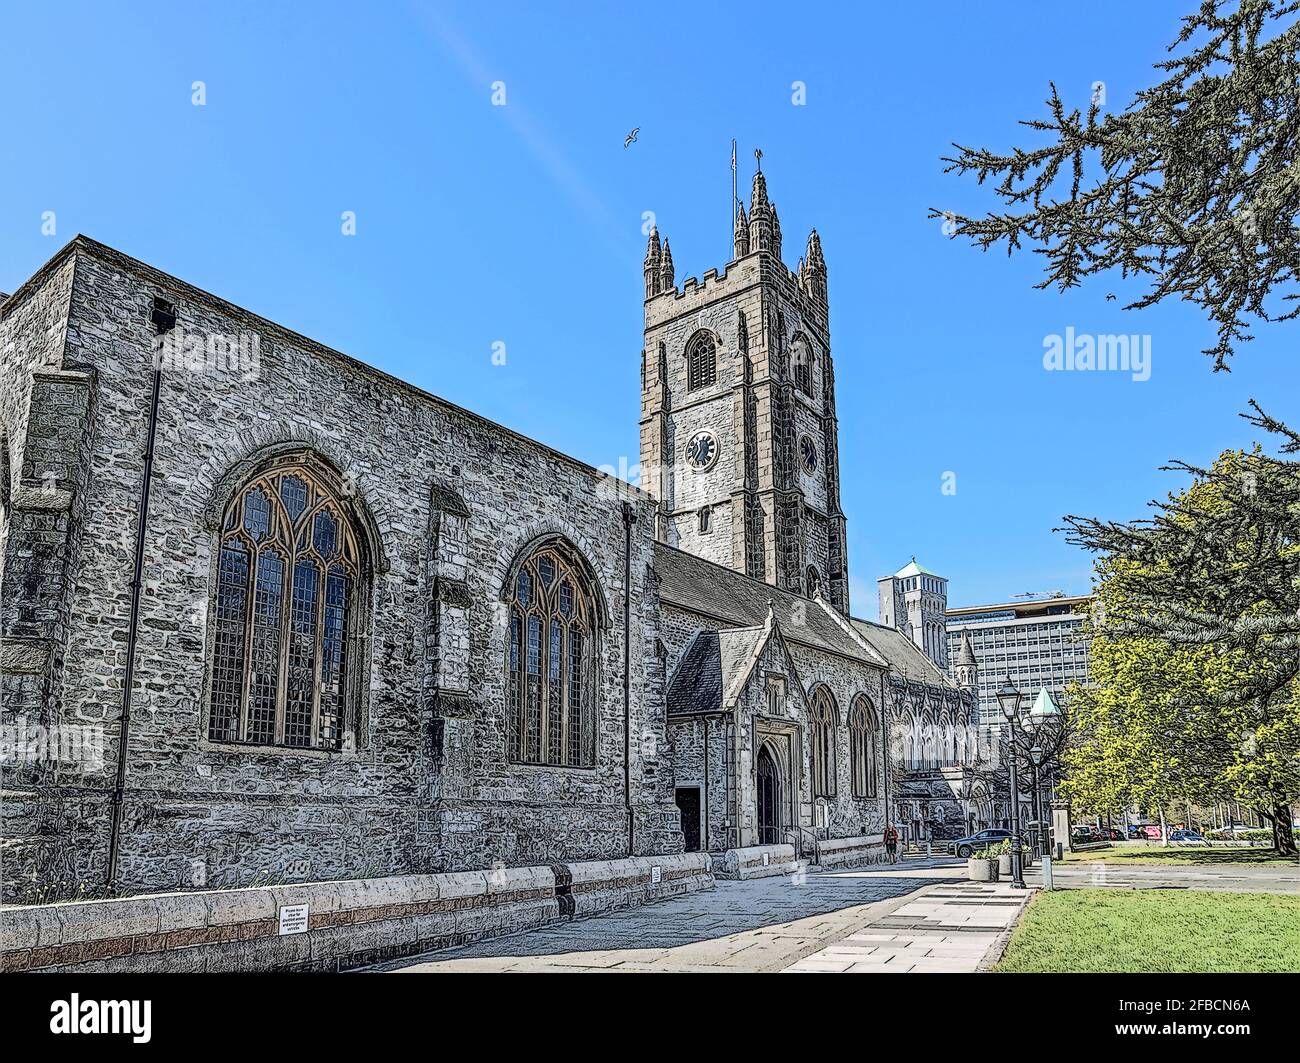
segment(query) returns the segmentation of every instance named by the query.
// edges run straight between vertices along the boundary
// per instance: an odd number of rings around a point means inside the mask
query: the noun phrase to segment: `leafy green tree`
[[[1099,812],[1134,804],[1147,809],[1164,809],[1178,802],[1205,801],[1227,795],[1221,780],[1228,761],[1230,744],[1215,710],[1205,708],[1206,692],[1222,692],[1233,679],[1232,663],[1206,645],[1178,646],[1144,634],[1113,634],[1104,620],[1125,615],[1124,582],[1138,577],[1134,571],[1121,572],[1126,563],[1107,560],[1098,565],[1100,577],[1089,620],[1091,685],[1074,685],[1069,692],[1077,738],[1064,755],[1065,791],[1076,805]]]
[[[1087,276],[1109,272],[1150,281],[1149,289],[1125,308],[1144,308],[1168,299],[1184,299],[1202,308],[1217,329],[1217,342],[1205,350],[1223,370],[1238,344],[1251,339],[1251,321],[1282,321],[1300,316],[1300,97],[1300,3],[1295,0],[1205,0],[1197,12],[1184,18],[1169,59],[1156,65],[1164,77],[1118,113],[1106,111],[1096,87],[1086,113],[1066,107],[1053,84],[1047,101],[1050,117],[1020,123],[1050,136],[1047,145],[1002,153],[959,145],[946,170],[998,182],[995,190],[1007,211],[974,218],[935,209],[930,216],[948,218],[951,236],[965,236],[985,251],[1005,240],[1008,254],[1027,243],[1046,259],[1045,279],[1036,287],[1074,288]]]
[[[1076,691],[1074,702],[1081,745],[1068,755],[1069,790],[1086,801],[1122,799],[1152,802],[1230,797],[1249,803],[1272,823],[1275,849],[1296,854],[1290,806],[1300,798],[1300,462],[1285,456],[1300,452],[1300,437],[1253,405],[1250,422],[1282,438],[1281,455],[1227,451],[1207,470],[1179,462],[1168,468],[1192,473],[1194,484],[1155,507],[1154,518],[1129,524],[1067,517],[1071,541],[1101,555],[1091,655],[1092,688]]]

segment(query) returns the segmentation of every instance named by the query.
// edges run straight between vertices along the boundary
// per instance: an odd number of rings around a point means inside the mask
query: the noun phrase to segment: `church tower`
[[[775,205],[769,200],[765,174],[755,173],[748,212],[736,202],[732,258],[721,275],[713,268],[677,287],[667,241],[652,230],[645,260],[645,324],[642,372],[641,455],[642,485],[659,500],[658,539],[795,593],[821,597],[842,612],[849,611],[845,516],[841,510],[834,378],[828,326],[827,270],[818,234],[812,231],[797,271],[788,270],[781,258],[782,233]]]

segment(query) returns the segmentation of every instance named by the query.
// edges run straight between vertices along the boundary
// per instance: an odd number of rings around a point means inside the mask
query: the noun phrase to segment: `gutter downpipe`
[[[625,530],[623,625],[624,629],[623,662],[624,740],[624,791],[627,820],[628,856],[635,856],[635,827],[631,791],[630,755],[631,749],[630,731],[631,721],[630,698],[630,680],[631,564],[632,526],[637,520],[632,504],[624,500],[622,507],[622,518]]]
[[[106,885],[115,889],[117,882],[129,735],[146,534],[154,458],[162,373],[161,346],[154,352],[152,386],[143,474],[140,492],[139,513],[131,588],[131,605],[126,650],[126,662],[119,730],[115,784],[112,796],[106,879]],[[159,343],[163,333],[170,330],[171,325],[159,329]]]

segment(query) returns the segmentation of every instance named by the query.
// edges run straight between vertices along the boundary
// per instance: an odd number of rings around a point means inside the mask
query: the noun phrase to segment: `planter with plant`
[[[1004,841],[987,849],[987,855],[996,861],[999,875],[1009,877],[1012,873],[1011,857],[1012,849],[1010,842]]]
[[[999,868],[998,851],[1002,846],[993,846],[980,852],[974,853],[968,858],[968,877],[970,881],[985,882],[996,882],[999,878]]]

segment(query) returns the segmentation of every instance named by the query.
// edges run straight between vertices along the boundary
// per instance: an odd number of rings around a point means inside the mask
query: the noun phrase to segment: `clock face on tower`
[[[807,473],[811,474],[815,471],[817,464],[817,452],[813,441],[807,436],[803,436],[800,440],[801,455],[804,468]]]
[[[700,431],[690,438],[685,449],[686,462],[695,470],[702,471],[712,466],[718,454],[718,445],[716,439],[710,431]]]

